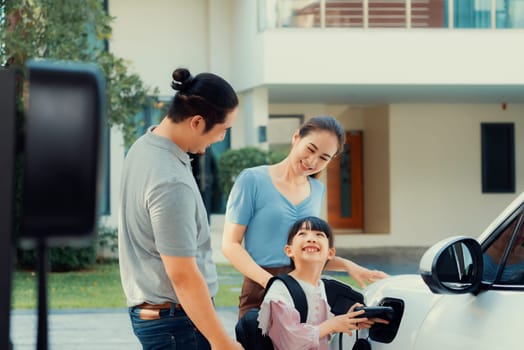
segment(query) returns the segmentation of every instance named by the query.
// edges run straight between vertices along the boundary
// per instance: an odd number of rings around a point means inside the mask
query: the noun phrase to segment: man
[[[238,99],[232,87],[223,79],[213,74],[203,73],[193,77],[187,69],[179,68],[173,74],[172,86],[177,92],[167,115],[158,126],[153,126],[133,144],[128,153],[124,164],[119,217],[119,253],[121,278],[128,305],[133,329],[144,349],[243,349],[240,345],[227,334],[214,308],[212,298],[218,290],[216,267],[212,260],[210,234],[206,210],[198,187],[193,176],[188,153],[203,153],[211,144],[222,140],[236,117],[238,106]]]

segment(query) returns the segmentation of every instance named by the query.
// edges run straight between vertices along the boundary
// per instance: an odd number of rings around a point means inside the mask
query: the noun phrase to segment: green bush
[[[236,149],[229,149],[218,157],[218,176],[223,195],[227,198],[228,197],[236,178],[243,169],[266,164],[275,164],[285,158],[286,154],[285,152],[266,151],[252,146]]]
[[[49,269],[53,272],[61,272],[76,271],[91,268],[97,262],[111,262],[117,260],[117,229],[104,226],[99,226],[97,235],[88,246],[77,247],[72,246],[52,247],[48,248]],[[36,266],[37,258],[35,249],[31,248],[19,247],[17,251],[17,267],[26,270],[36,270]]]
[[[100,226],[98,233],[98,246],[99,248],[97,258],[97,262],[113,262],[118,260],[117,254],[118,252],[118,232],[117,228],[110,227],[104,226]]]
[[[48,248],[48,258],[50,271],[55,272],[75,271],[89,268],[93,266],[96,261],[97,249],[98,244],[95,239],[92,244],[84,247],[71,247],[67,246],[61,247],[52,247]],[[17,265],[19,268],[32,270],[36,269],[37,258],[35,249],[29,249],[19,248],[17,254]]]
[[[268,151],[268,164],[275,164],[279,162],[285,158],[288,154],[288,150],[272,150]]]

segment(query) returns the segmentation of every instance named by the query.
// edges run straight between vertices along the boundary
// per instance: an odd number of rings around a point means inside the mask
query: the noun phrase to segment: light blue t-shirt
[[[274,185],[268,171],[268,166],[260,166],[246,169],[241,172],[235,181],[229,197],[226,212],[226,221],[247,226],[244,241],[245,248],[257,264],[266,267],[279,267],[289,265],[290,261],[284,252],[284,247],[287,243],[288,232],[294,222],[306,216],[319,216],[325,189],[324,185],[316,179],[309,177],[309,181],[311,189],[309,196],[296,206],[281,194]]]

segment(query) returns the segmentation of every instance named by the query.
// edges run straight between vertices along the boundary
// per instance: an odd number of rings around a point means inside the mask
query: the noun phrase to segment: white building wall
[[[236,139],[241,138],[243,142],[239,144],[240,147],[249,146],[255,146],[267,149],[267,141],[261,141],[259,137],[259,127],[267,126],[269,118],[268,107],[268,93],[266,88],[257,88],[242,92],[242,103],[240,106],[240,116],[243,120],[242,127],[242,136],[238,133],[233,135]]]
[[[222,76],[228,81],[231,79],[233,66],[231,64],[232,59],[233,37],[233,19],[235,16],[235,8],[232,6],[233,0],[212,0],[208,1],[209,25],[208,23],[209,38],[209,71]]]
[[[113,24],[113,35],[109,44],[110,50],[116,55],[129,61],[132,71],[139,75],[148,87],[157,87],[163,96],[171,96],[174,92],[170,86],[172,80],[171,75],[174,70],[179,67],[187,67],[193,74],[208,70],[210,65],[208,11],[208,0],[193,0],[189,1],[177,0],[153,0],[149,1],[123,0],[110,0],[109,5],[109,14],[115,17]]]
[[[391,107],[391,201],[392,215],[392,231],[398,244],[409,243],[415,236],[420,244],[429,244],[451,235],[478,235],[498,213],[524,189],[524,160],[523,155],[524,137],[524,105],[509,105],[506,111],[499,105],[442,105],[395,105]],[[481,122],[515,122],[516,194],[483,194],[481,183]]]
[[[262,35],[258,32],[257,13],[257,1],[232,0],[234,9],[232,37],[232,53],[230,62],[232,69],[232,84],[238,92],[242,92],[260,86],[264,81],[264,46],[262,43]]]
[[[364,124],[362,128],[363,132],[363,171],[364,213],[364,232],[373,233],[390,233],[390,227],[391,214],[390,187],[390,143],[389,120],[389,106],[384,105],[364,109]]]
[[[109,177],[110,185],[110,191],[109,195],[110,205],[110,214],[101,217],[101,224],[108,227],[117,227],[118,223],[118,202],[120,191],[121,178],[125,151],[123,143],[123,134],[118,128],[112,127],[110,134],[110,141],[109,145],[110,151],[110,179]]]
[[[259,21],[257,10],[257,1],[231,0],[233,9],[232,68],[233,85],[240,91],[268,84],[454,84],[521,84],[524,80],[524,48],[514,43],[524,42],[524,29],[499,30],[477,29],[409,29],[311,28],[288,28],[259,30]]]
[[[524,40],[524,30],[429,30],[375,29],[371,30],[347,29],[298,29],[291,29],[267,31],[262,34],[264,49],[264,82],[251,82],[246,79],[237,83],[241,87],[259,83],[310,84],[423,84],[521,84],[524,80],[524,49],[519,45],[514,44]]]
[[[390,233],[376,233],[370,231],[360,234],[338,235],[336,244],[351,247],[392,246],[428,246],[443,238],[455,235],[467,235],[475,237],[483,231],[487,226],[524,188],[524,105],[508,105],[507,110],[502,110],[501,105],[489,104],[470,105],[440,104],[396,104],[389,107],[390,202],[391,218]],[[515,122],[516,193],[508,194],[483,194],[481,187],[481,126],[482,122]],[[364,175],[364,182],[369,181],[368,177]]]

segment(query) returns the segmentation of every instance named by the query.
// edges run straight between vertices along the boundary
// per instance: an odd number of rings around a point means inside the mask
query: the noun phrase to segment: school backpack
[[[245,350],[273,350],[274,348],[269,336],[263,335],[261,330],[258,326],[258,320],[259,308],[252,308],[242,316],[235,326],[235,332],[237,341],[243,346]],[[332,313],[336,315],[346,313],[355,302],[363,303],[363,296],[360,292],[355,291],[349,286],[335,279],[327,277],[322,278],[324,283],[327,297]],[[280,274],[272,277],[268,282],[265,290],[266,292],[274,281],[278,279],[282,281],[288,289],[293,300],[294,305],[300,315],[300,322],[305,323],[307,319],[308,308],[305,294],[301,286],[292,276],[285,274]],[[343,343],[339,342],[340,350]]]

